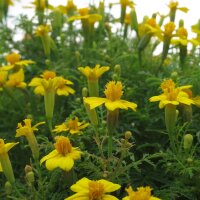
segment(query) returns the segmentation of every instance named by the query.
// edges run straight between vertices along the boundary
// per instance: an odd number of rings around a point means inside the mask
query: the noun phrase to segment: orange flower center
[[[73,120],[69,120],[67,125],[70,130],[78,130],[78,119],[77,118]]]
[[[56,138],[56,143],[54,144],[56,149],[59,153],[60,154],[65,155],[71,152],[72,150],[72,146],[68,138],[63,136],[59,136],[57,137]]]
[[[130,200],[149,200],[151,197],[151,188],[149,187],[139,187],[141,188],[137,188],[137,191],[132,193],[130,196]]]
[[[173,79],[168,79],[166,80],[162,83],[160,87],[161,87],[164,92],[165,90],[166,89],[171,88],[175,88],[175,83],[171,80]]]
[[[88,183],[89,187],[89,200],[101,200],[104,193],[104,188],[103,184],[96,181],[91,181]]]
[[[106,98],[112,101],[115,101],[120,99],[123,94],[123,92],[122,87],[123,89],[121,82],[117,81],[115,84],[115,81],[109,81],[111,82],[107,83],[106,88],[104,92],[104,93],[106,96]]]
[[[151,19],[148,19],[146,23],[153,27],[156,27],[157,23],[156,25],[156,22],[154,18],[149,18]]]
[[[16,53],[13,53],[6,56],[6,61],[10,63],[12,65],[13,65],[17,62],[20,61],[21,57],[21,55]]]
[[[56,73],[52,71],[45,71],[42,76],[43,78],[47,80],[52,79],[56,77]]]
[[[171,37],[173,32],[175,29],[175,24],[172,22],[167,23],[164,27],[165,31],[164,32],[165,36],[170,37]]]
[[[177,33],[179,36],[179,37],[183,38],[187,38],[188,34],[187,30],[183,27],[180,27],[177,32]]]
[[[82,8],[78,10],[78,11],[81,16],[84,16],[88,14],[89,12],[89,8],[85,7],[87,8]]]

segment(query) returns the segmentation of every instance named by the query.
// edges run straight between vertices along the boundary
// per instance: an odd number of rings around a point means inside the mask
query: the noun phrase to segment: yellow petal
[[[20,142],[15,142],[17,143],[6,143],[4,147],[5,147],[6,152],[7,152],[12,148]]]
[[[91,97],[86,97],[88,98],[84,98],[84,102],[90,106],[90,109],[93,109],[101,105],[107,101],[107,99],[105,98]]]
[[[88,183],[91,181],[89,179],[84,177],[85,178],[83,178],[78,181],[73,185],[69,188],[74,192],[79,192],[85,190],[86,191],[90,190],[88,188]]]
[[[103,195],[102,199],[105,200],[119,200],[119,199],[111,195],[110,195],[104,194],[106,195]]]
[[[53,151],[49,153],[49,154],[45,156],[40,160],[40,164],[41,164],[45,161],[54,157],[58,155],[58,154],[57,150],[53,150]]]
[[[103,184],[104,186],[104,191],[105,193],[109,193],[117,190],[121,187],[119,184],[115,184],[109,181],[102,179],[97,182],[99,182]]]
[[[3,172],[3,170],[0,162],[0,172]]]

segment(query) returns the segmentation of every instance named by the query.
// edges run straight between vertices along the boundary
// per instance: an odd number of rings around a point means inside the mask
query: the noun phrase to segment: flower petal
[[[89,185],[88,185],[90,181],[88,178],[85,177],[83,178],[78,181],[73,185],[69,188],[74,192],[84,191],[87,192],[89,191]]]
[[[106,98],[92,97],[86,97],[88,98],[84,98],[84,102],[90,106],[90,109],[93,109],[101,105],[107,101],[107,99]]]
[[[118,190],[121,186],[119,184],[115,184],[109,181],[102,179],[97,182],[99,182],[103,184],[104,186],[104,192],[107,193],[112,192]]]

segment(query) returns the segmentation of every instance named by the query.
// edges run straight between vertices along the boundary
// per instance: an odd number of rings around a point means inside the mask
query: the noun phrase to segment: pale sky
[[[163,14],[167,14],[168,10],[167,4],[169,3],[169,0],[133,0],[136,5],[136,10],[138,17],[138,21],[141,22],[144,16],[146,15],[151,16],[153,12],[154,13],[158,11]],[[199,0],[179,0],[179,3],[180,7],[186,7],[190,8],[188,13],[184,13],[180,11],[177,11],[176,25],[177,24],[178,24],[179,19],[183,19],[185,22],[185,26],[190,32],[190,26],[197,23],[197,22],[200,17]],[[10,15],[14,16],[18,16],[21,14],[26,14],[30,16],[33,16],[33,9],[22,8],[29,5],[30,7],[30,2],[33,2],[30,0],[20,0],[18,1],[13,1],[15,2],[15,6],[10,8],[9,16]],[[100,0],[74,0],[74,2],[79,8],[83,7],[87,7],[89,2],[92,3],[98,4]],[[67,1],[68,0],[49,0],[49,3],[53,5],[61,5],[59,4],[65,5]],[[112,11],[114,15],[114,16],[119,17],[120,15],[120,11],[119,6],[113,6]],[[105,0],[107,7],[109,3],[112,3],[119,2],[119,0]],[[8,22],[12,27],[13,23],[12,19]],[[188,35],[191,36],[191,33]]]

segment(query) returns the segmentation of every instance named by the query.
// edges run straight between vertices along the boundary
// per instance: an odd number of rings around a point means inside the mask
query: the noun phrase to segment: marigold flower
[[[17,128],[16,133],[16,137],[25,136],[27,139],[32,152],[34,158],[39,158],[39,151],[38,144],[36,138],[34,134],[34,131],[38,131],[38,126],[43,124],[46,122],[42,122],[38,123],[32,127],[31,123],[31,119],[25,119],[23,120],[24,124],[20,123],[19,122]]]
[[[106,98],[92,97],[83,98],[85,103],[90,105],[90,109],[93,109],[103,104],[105,104],[106,107],[109,111],[113,111],[117,109],[126,109],[130,108],[134,111],[136,110],[137,104],[130,102],[129,102],[125,100],[121,100],[121,96],[123,95],[122,84],[120,81],[114,82],[116,81],[111,81],[106,84],[106,88],[104,91],[105,96],[106,94]]]
[[[48,170],[52,170],[58,167],[64,170],[65,171],[70,171],[74,165],[74,160],[80,159],[81,153],[81,152],[78,148],[74,148],[71,144],[69,139],[67,137],[61,136],[59,136],[54,139],[56,139],[56,143],[54,144],[55,148],[55,150],[54,150],[47,155],[43,157],[40,161],[41,165],[44,161],[46,166],[46,167]]]
[[[37,27],[35,31],[35,35],[39,37],[41,37],[45,36],[49,34],[51,30],[51,27],[48,25],[41,25]]]
[[[9,75],[8,77],[8,81],[6,83],[7,86],[10,87],[25,88],[27,84],[24,82],[24,73],[23,69],[20,69],[19,71]]]
[[[21,60],[21,55],[17,53],[12,53],[10,54],[9,54],[5,57],[6,61],[10,64],[6,66],[3,66],[2,69],[5,70],[9,70],[13,69],[14,71],[18,71],[23,67],[25,67],[29,65],[29,64],[33,64],[36,62],[29,60]]]
[[[160,200],[160,198],[155,197],[151,195],[151,193],[152,189],[148,186],[144,187],[138,187],[136,191],[133,190],[131,186],[128,187],[130,188],[126,188],[126,190],[128,194],[129,195],[125,197],[121,200]]]
[[[107,71],[110,69],[108,66],[104,66],[100,67],[100,65],[96,65],[94,68],[88,67],[90,66],[83,67],[79,67],[78,70],[82,72],[87,78],[88,83],[89,95],[92,96],[99,96],[99,85],[98,81],[101,76]]]
[[[69,94],[73,94],[75,91],[70,87],[67,85],[72,85],[74,84],[70,81],[59,76],[56,76],[56,73],[52,71],[47,71],[44,71],[42,75],[39,75],[43,78],[33,78],[29,84],[29,86],[36,87],[34,91],[36,93],[34,94],[44,95],[49,92],[52,91],[53,91],[59,95],[63,95],[68,96]]]
[[[132,0],[120,0],[120,3],[122,7],[127,7],[127,6],[131,8],[134,8],[134,4],[135,5]]]
[[[187,46],[187,44],[191,41],[187,39],[188,35],[188,33],[187,29],[183,28],[185,27],[180,27],[177,31],[176,37],[177,36],[180,38],[176,39],[176,38],[171,40],[171,43],[176,45],[179,44],[184,45],[182,46]]]
[[[15,182],[15,180],[12,167],[8,154],[8,151],[16,145],[18,144],[18,142],[16,143],[7,143],[5,144],[3,139],[0,138],[0,162],[2,170],[4,173],[7,179],[11,184]]]
[[[121,187],[119,184],[115,184],[109,181],[103,179],[95,181],[89,179],[84,177],[78,181],[73,185],[72,185],[70,189],[74,192],[76,192],[77,193],[65,199],[66,200],[75,200],[79,199],[90,200],[95,200],[99,199],[104,200],[117,200],[119,199],[113,196],[114,195],[106,194],[112,192],[113,192],[117,190]]]
[[[80,134],[82,129],[87,128],[85,127],[89,126],[89,123],[79,122],[79,121],[78,117],[75,117],[75,119],[70,119],[66,121],[60,125],[55,126],[55,129],[52,131],[58,133],[67,131],[68,132],[72,134]]]
[[[177,9],[183,12],[187,13],[189,9],[186,7],[178,7],[179,4],[178,1],[175,1],[171,0],[168,6],[170,9],[171,10],[177,10]]]
[[[187,105],[195,104],[194,100],[191,99],[188,93],[183,90],[188,89],[192,87],[192,85],[189,85],[178,87],[176,89],[175,84],[171,79],[167,79],[166,81],[165,79],[161,85],[161,90],[162,88],[163,92],[162,94],[158,96],[154,96],[150,98],[150,102],[153,102],[160,101],[159,106],[159,108],[164,108],[167,104],[175,105],[175,106],[180,104],[181,103]]]

